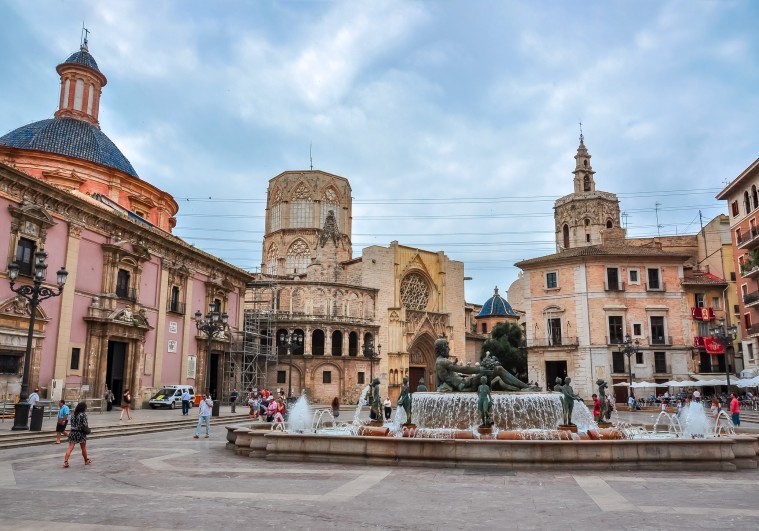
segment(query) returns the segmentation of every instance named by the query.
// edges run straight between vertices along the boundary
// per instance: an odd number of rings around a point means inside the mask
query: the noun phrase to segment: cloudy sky
[[[173,194],[181,202],[176,235],[251,271],[260,266],[265,193],[268,180],[284,170],[308,169],[311,145],[314,168],[349,178],[354,194],[354,256],[366,245],[386,245],[391,241],[445,253],[466,263],[467,301],[483,303],[496,284],[504,290],[518,275],[514,262],[554,251],[552,201],[570,191],[581,119],[599,189],[618,193],[630,236],[656,235],[658,208],[660,234],[693,233],[699,228],[699,209],[705,221],[727,210],[713,195],[759,156],[759,3],[752,1],[484,1],[146,1],[3,0],[0,5],[2,55],[0,59],[0,135],[23,124],[53,116],[59,99],[56,65],[78,48],[83,19],[91,32],[89,49],[108,78],[101,103],[101,127],[124,152],[142,178]]]

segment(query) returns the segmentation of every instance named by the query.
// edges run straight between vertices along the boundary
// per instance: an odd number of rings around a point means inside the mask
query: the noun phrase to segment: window
[[[332,384],[331,371],[325,371],[327,370],[323,371],[323,383],[326,384]]]
[[[712,297],[712,308],[715,310],[720,310],[721,308],[721,298],[719,297]]]
[[[21,237],[18,241],[16,252],[15,261],[19,267],[19,273],[23,275],[31,276],[33,275],[34,265],[35,243],[29,239]]]
[[[549,318],[547,322],[548,338],[548,344],[552,346],[562,345],[561,318]]]
[[[77,79],[75,86],[74,105],[74,109],[81,111],[83,108],[84,81],[81,79]]]
[[[625,355],[621,352],[612,352],[612,373],[622,373],[626,372],[625,365],[625,359],[624,361]]]
[[[286,371],[282,370],[278,370],[280,371],[277,371],[277,383],[279,384],[283,384],[287,382],[286,375],[287,377],[287,375]]]
[[[357,375],[357,383],[360,384],[364,384],[365,382],[365,372],[361,371],[359,371]]]
[[[483,322],[481,326],[482,330],[482,333],[486,333],[488,332],[487,327],[487,323],[485,323]]]
[[[619,272],[618,268],[614,267],[610,267],[606,269],[607,290],[615,291],[621,289],[619,278]]]
[[[590,179],[588,175],[585,175],[583,179],[583,189],[586,193],[587,192],[591,191]]]
[[[739,305],[734,305],[734,306],[733,310],[734,314],[739,314]]]
[[[663,316],[650,316],[651,338],[651,344],[667,344],[666,340],[665,331],[665,325]]]
[[[667,373],[666,356],[666,352],[654,352],[654,373]]]
[[[557,272],[547,272],[545,276],[546,284],[546,289],[558,289],[558,276]]]
[[[744,314],[744,321],[745,329],[748,331],[751,327],[751,317],[749,313],[745,313],[747,314]]]
[[[751,208],[748,191],[744,191],[744,207],[747,215],[751,210]]]
[[[643,365],[644,363],[644,352],[640,351],[636,352],[636,364],[639,365]]]
[[[609,229],[613,228],[613,224],[612,220],[607,220],[606,227],[608,229]]]
[[[563,234],[564,248],[566,249],[570,248],[569,229],[568,225],[566,223],[563,227]]]
[[[747,354],[749,359],[752,360],[754,359],[754,353],[753,344],[749,343],[747,345],[746,343],[747,350]]]
[[[703,293],[695,293],[695,306],[698,308],[704,308],[705,306],[705,294]]]
[[[698,336],[702,337],[706,337],[710,335],[709,324],[708,322],[700,321],[699,320],[697,324],[698,330]]]
[[[310,249],[304,240],[298,239],[292,243],[288,250],[285,264],[286,274],[291,274],[304,273],[310,261]]]
[[[730,271],[730,280],[733,282],[737,281],[736,280],[736,274],[733,270],[731,273]]]
[[[172,286],[171,292],[170,303],[169,311],[176,313],[179,312],[179,308],[180,304],[179,302],[180,290],[178,286]]]
[[[629,275],[629,282],[633,284],[637,284],[640,282],[639,279],[639,271],[636,269],[630,269],[628,273]]]
[[[584,224],[586,227],[590,225],[590,220],[589,218],[585,218],[584,220]]]
[[[648,290],[660,290],[661,288],[660,276],[660,272],[658,268],[647,268],[648,284]]]
[[[624,342],[624,335],[623,316],[608,316],[609,342],[611,344],[620,344]]]
[[[586,242],[590,243],[591,241],[591,236],[590,234],[586,234]]]
[[[290,206],[291,211],[290,214],[290,228],[296,228],[309,227],[313,225],[312,212],[313,202],[309,199],[304,200],[300,199],[292,202]]]
[[[732,216],[737,217],[739,214],[739,208],[738,203],[737,201],[733,201],[731,205]]]
[[[130,298],[130,279],[131,275],[129,271],[123,269],[119,269],[117,274],[116,295],[123,298]]]
[[[70,370],[79,370],[80,358],[80,348],[72,348],[71,355]]]
[[[642,335],[642,324],[640,323],[634,323],[632,324],[633,336],[637,337],[641,337]]]
[[[22,353],[20,352],[0,352],[0,374],[18,374],[20,366],[19,365]]]

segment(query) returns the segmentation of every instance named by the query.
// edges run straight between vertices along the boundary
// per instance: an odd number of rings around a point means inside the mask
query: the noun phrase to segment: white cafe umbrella
[[[644,381],[640,381],[642,382],[637,382],[633,383],[632,387],[635,388],[654,388],[660,386],[660,384]]]
[[[741,380],[736,384],[737,386],[742,388],[749,387],[755,387],[759,386],[759,376],[753,378]]]
[[[631,385],[627,382],[620,382],[615,384],[611,385],[614,387],[628,387]]]

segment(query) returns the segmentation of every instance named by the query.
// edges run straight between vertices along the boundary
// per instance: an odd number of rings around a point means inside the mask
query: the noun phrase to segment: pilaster
[[[73,317],[75,290],[77,277],[79,253],[79,248],[82,226],[69,221],[68,227],[69,231],[68,237],[65,263],[68,274],[67,283],[68,289],[64,288],[61,298],[61,302],[54,372],[54,379],[65,379],[70,362],[71,348],[71,332]]]

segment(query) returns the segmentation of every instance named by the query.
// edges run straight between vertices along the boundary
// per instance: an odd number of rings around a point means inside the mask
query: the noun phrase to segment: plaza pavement
[[[64,444],[0,450],[0,530],[253,529],[690,529],[698,528],[757,529],[759,508],[755,503],[759,471],[720,472],[538,472],[422,467],[373,467],[308,463],[278,463],[237,456],[225,448],[225,421],[214,419],[211,439],[194,440],[192,429],[92,440],[88,449],[94,465],[85,466],[79,453],[72,454],[70,469],[62,469]]]

